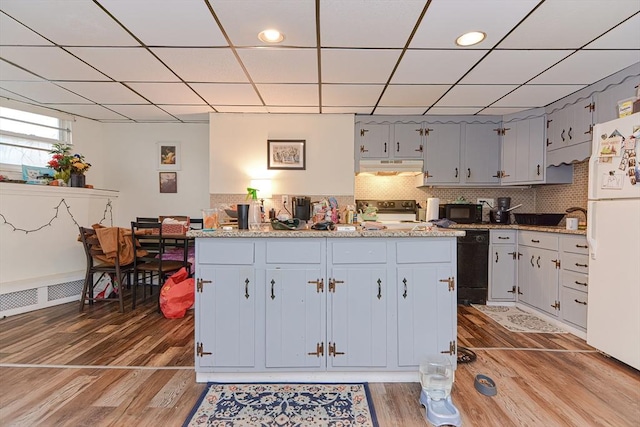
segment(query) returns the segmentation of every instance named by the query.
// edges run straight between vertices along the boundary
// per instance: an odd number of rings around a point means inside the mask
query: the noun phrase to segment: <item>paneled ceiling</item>
[[[103,122],[206,122],[210,112],[291,113],[341,113],[401,115],[481,114],[502,115],[549,104],[640,61],[640,0],[194,0],[0,0],[0,97],[49,108]],[[472,47],[457,47],[454,39],[470,30],[486,32],[486,40]],[[269,46],[257,39],[258,32],[273,27],[285,34],[284,42]]]

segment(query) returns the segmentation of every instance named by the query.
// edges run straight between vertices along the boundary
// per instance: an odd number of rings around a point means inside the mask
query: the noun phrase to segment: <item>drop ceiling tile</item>
[[[473,115],[479,112],[482,109],[479,107],[432,107],[427,112],[428,115]]]
[[[436,107],[451,107],[472,106],[483,107],[492,103],[517,87],[516,85],[459,85],[454,87],[437,103]]]
[[[5,46],[0,46],[0,57],[36,74],[48,80],[109,80],[105,76],[63,50],[57,47]]]
[[[408,50],[405,54],[392,79],[392,83],[397,84],[409,84],[413,83],[426,84],[452,84],[465,74],[467,70],[471,67],[486,54],[486,51],[478,50],[457,51],[455,50]]]
[[[229,105],[261,105],[262,103],[253,87],[249,84],[231,84],[209,83],[191,83],[190,86],[212,105],[216,104]]]
[[[500,48],[518,48],[522,49],[535,48],[547,49],[552,48],[578,48],[588,43],[622,21],[638,11],[638,0],[610,0],[604,1],[566,0],[544,1],[527,20],[518,27],[500,44]]]
[[[100,0],[101,4],[112,14],[130,31],[146,45],[165,46],[227,46],[227,42],[203,0],[160,1],[136,0]]]
[[[473,0],[433,0],[420,26],[416,32],[410,46],[412,48],[450,48],[467,50],[491,48],[539,3],[539,0],[485,0],[481,1]],[[486,40],[474,47],[458,48],[455,42],[456,38],[468,31],[481,31],[487,34]]]
[[[322,49],[321,53],[322,69],[322,81],[325,83],[386,83],[401,53],[401,50],[365,49]]]
[[[620,70],[638,62],[640,58],[638,51],[626,51],[580,51],[569,57],[540,76],[534,79],[529,83],[536,84],[591,84],[608,76]]]
[[[573,52],[564,50],[517,51],[515,50],[499,51],[495,50],[484,59],[460,81],[460,84],[522,84],[567,56]]]
[[[535,108],[545,106],[585,87],[587,85],[526,85],[520,87],[493,104],[492,107],[510,107]]]
[[[134,46],[139,44],[111,18],[100,9],[94,2],[83,0],[52,1],[48,0],[3,0],[1,6],[3,11],[29,27],[35,29],[41,34],[58,45],[109,46],[119,45]]]
[[[67,113],[95,120],[119,120],[126,119],[125,117],[100,105],[90,104],[47,104],[47,107],[53,108]]]
[[[19,23],[5,14],[0,13],[0,43],[3,45],[32,45],[51,46],[53,44],[30,29]]]
[[[247,78],[232,51],[228,48],[183,48],[179,49],[167,48],[153,48],[152,51],[177,74],[184,80],[188,82],[213,82],[236,83],[248,83]]]
[[[318,83],[317,53],[315,49],[306,49],[266,48],[264,49],[238,49],[238,53],[247,70],[252,80],[256,83]]]
[[[206,105],[160,105],[160,107],[169,113],[181,120],[193,122],[194,121],[199,121],[208,120],[209,114],[215,112],[212,108]]]
[[[312,106],[317,106],[319,102],[318,99],[319,94],[317,85],[313,84],[258,84],[257,87],[265,103],[268,107],[275,106],[301,106],[305,107]]]
[[[68,50],[94,67],[100,70],[105,74],[115,80],[120,81],[146,81],[165,82],[178,81],[177,77],[150,53],[145,48],[126,48],[104,47],[98,48],[82,47],[68,48]]]
[[[376,103],[382,92],[384,85],[359,85],[325,84],[322,87],[322,100],[323,106],[368,106],[369,110]]]
[[[286,36],[281,45],[311,47],[316,47],[315,16],[315,5],[313,1],[286,0],[239,1],[235,0],[212,0],[211,4],[216,14],[219,18],[232,43],[236,46],[259,46],[265,44],[258,39],[258,33],[266,29],[276,28]]]
[[[155,121],[166,120],[171,121],[176,119],[158,107],[151,105],[132,105],[104,105],[108,108],[124,116],[137,121]]]
[[[422,115],[427,108],[428,107],[388,107],[380,106],[375,109],[375,115]]]
[[[315,114],[319,113],[319,107],[292,106],[267,106],[268,113],[292,114]]]
[[[327,114],[369,114],[373,107],[357,106],[341,107],[329,106],[322,106],[322,113]]]
[[[392,107],[424,107],[423,111],[435,102],[449,89],[450,85],[390,85],[385,92],[378,106]]]
[[[246,106],[224,105],[213,105],[219,113],[268,113],[267,106]]]
[[[131,88],[153,103],[156,104],[204,104],[204,101],[184,83],[149,83],[143,82],[141,83],[127,83]]]
[[[322,47],[362,47],[385,48],[400,48],[404,47],[425,5],[425,1],[383,1],[357,0],[322,0],[320,4],[320,23],[321,43]]]
[[[39,103],[89,103],[90,101],[50,82],[38,81],[4,81],[0,83],[0,87],[9,91],[34,100]]]
[[[58,85],[64,87],[77,94],[85,97],[98,104],[110,103],[114,104],[135,103],[147,103],[147,101],[120,83],[114,82],[59,82]]]
[[[10,100],[20,101],[22,102],[31,103],[35,102],[35,101],[26,97],[13,92],[3,88],[1,83],[0,86],[0,97],[6,98]]]
[[[587,49],[640,49],[640,14],[638,14],[628,20],[596,40],[585,47]]]
[[[33,74],[23,70],[7,62],[0,60],[0,81],[8,80],[23,81],[45,81],[37,76]]]

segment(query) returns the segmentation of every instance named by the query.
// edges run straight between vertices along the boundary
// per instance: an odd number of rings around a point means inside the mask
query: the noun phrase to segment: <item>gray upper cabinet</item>
[[[501,183],[506,184],[524,184],[544,182],[545,177],[544,156],[544,145],[545,125],[543,117],[534,117],[528,119],[511,121],[503,123],[502,160]]]
[[[640,82],[640,77],[636,76],[632,76],[627,78],[619,84],[610,86],[605,90],[600,92],[596,92],[594,96],[596,107],[594,114],[594,123],[603,123],[618,118],[618,102],[635,97],[636,87]]]
[[[461,124],[456,124],[426,123],[426,155],[423,185],[446,184],[459,184],[461,180],[460,151],[461,141]]]
[[[378,124],[374,123],[370,124],[358,123],[356,127],[356,158],[388,158],[390,153],[390,133],[391,129],[389,124]]]
[[[484,184],[495,185],[499,184],[500,154],[500,144],[499,123],[470,123],[464,125],[463,152],[462,181],[466,184]]]
[[[422,159],[424,156],[424,128],[421,122],[401,123],[366,123],[358,122],[356,125],[356,158],[365,159]]]
[[[392,125],[393,139],[392,138],[393,144],[392,148],[394,158],[409,159],[415,158],[420,159],[424,157],[424,138],[425,128],[422,123],[397,123]]]
[[[577,101],[549,114],[547,118],[547,134],[546,143],[547,157],[546,166],[557,166],[575,161],[582,161],[590,156],[593,123],[592,114],[595,108],[595,103],[588,97]]]

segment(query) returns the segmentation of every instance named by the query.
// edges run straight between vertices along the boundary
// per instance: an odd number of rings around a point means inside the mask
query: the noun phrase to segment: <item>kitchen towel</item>
[[[438,198],[428,198],[427,203],[425,221],[430,221],[436,219],[438,219],[439,215],[439,209],[440,199]]]

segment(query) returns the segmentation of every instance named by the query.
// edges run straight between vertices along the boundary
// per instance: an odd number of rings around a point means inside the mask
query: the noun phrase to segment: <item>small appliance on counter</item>
[[[309,221],[311,217],[311,201],[310,197],[302,196],[296,196],[292,198],[292,212],[293,218],[305,221]]]
[[[416,200],[356,200],[356,210],[363,213],[368,212],[375,212],[375,216],[377,221],[389,229],[408,229],[420,223],[416,220],[418,211]],[[360,212],[358,218],[362,220]]]
[[[501,224],[505,224],[505,225],[510,223],[510,215],[509,211],[511,202],[511,197],[499,197],[497,200],[497,206],[490,211],[490,222],[495,223]]]
[[[482,204],[460,203],[451,203],[447,204],[441,204],[439,207],[439,219],[445,218],[460,224],[465,224],[482,223]]]

